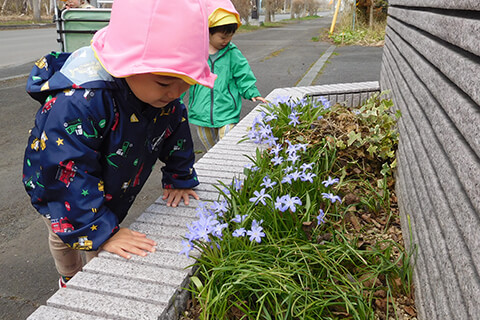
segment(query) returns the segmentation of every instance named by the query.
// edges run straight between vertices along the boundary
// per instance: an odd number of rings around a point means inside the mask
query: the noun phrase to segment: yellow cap
[[[213,13],[209,15],[208,20],[209,24],[209,28],[219,26],[230,24],[234,24],[235,23],[239,28],[241,25],[240,18],[238,14],[239,13],[232,13],[221,8],[217,8]]]

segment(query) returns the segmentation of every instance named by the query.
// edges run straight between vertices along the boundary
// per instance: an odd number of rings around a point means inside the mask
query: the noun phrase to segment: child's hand
[[[141,256],[147,256],[147,251],[151,252],[155,252],[156,242],[150,239],[146,238],[145,234],[125,228],[120,228],[118,232],[105,242],[101,247],[104,250],[118,255],[129,260],[131,257],[130,253]]]
[[[199,200],[199,196],[191,189],[164,189],[163,198],[161,199],[166,200],[167,200],[167,206],[177,207],[177,206],[183,198],[185,205],[189,205],[189,195],[193,196],[196,200]]]
[[[254,97],[250,99],[254,102],[260,101],[264,103],[268,103],[267,102],[263,97],[259,96],[260,97]]]

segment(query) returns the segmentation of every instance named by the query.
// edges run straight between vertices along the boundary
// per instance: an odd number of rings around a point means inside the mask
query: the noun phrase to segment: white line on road
[[[307,73],[297,84],[296,87],[308,86],[312,85],[313,82],[325,63],[331,55],[336,47],[335,45],[331,45]]]

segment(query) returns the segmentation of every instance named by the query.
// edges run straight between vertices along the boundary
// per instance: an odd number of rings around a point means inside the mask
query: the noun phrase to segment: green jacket
[[[218,128],[228,124],[238,123],[240,119],[242,97],[246,99],[261,96],[255,84],[256,79],[249,65],[247,60],[236,46],[231,42],[226,47],[218,52],[217,58],[212,61],[210,56],[208,62],[212,72],[218,76],[212,89],[199,85],[193,85],[189,90],[188,115],[190,123],[200,126]]]

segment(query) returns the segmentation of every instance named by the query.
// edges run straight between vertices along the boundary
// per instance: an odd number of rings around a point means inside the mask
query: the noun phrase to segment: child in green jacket
[[[239,15],[232,3],[228,0],[211,0],[206,3],[209,16],[209,57],[208,61],[211,71],[218,76],[212,89],[197,85],[193,85],[189,90],[189,99],[188,108],[189,122],[197,126],[197,132],[204,146],[208,150],[239,122],[241,109],[242,97],[254,101],[266,102],[259,92],[255,84],[256,79],[246,59],[241,52],[231,41],[236,30],[241,24]]]

